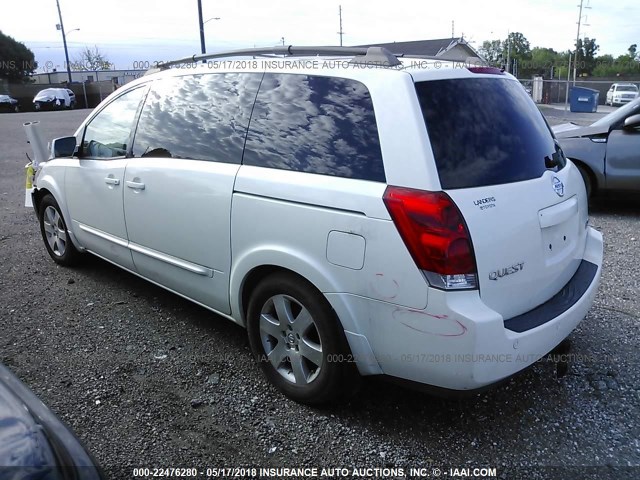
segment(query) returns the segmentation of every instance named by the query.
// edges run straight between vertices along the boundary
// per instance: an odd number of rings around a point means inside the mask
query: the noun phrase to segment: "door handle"
[[[114,185],[118,185],[120,184],[120,180],[116,178],[111,177],[107,177],[104,179],[106,184]]]
[[[145,188],[145,184],[140,182],[126,181],[126,183],[128,187],[133,189],[144,190]]]

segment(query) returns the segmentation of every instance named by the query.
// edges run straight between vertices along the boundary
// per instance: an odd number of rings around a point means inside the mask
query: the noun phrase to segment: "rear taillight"
[[[423,272],[432,286],[444,289],[470,289],[477,288],[477,269],[470,236],[462,215],[450,197],[445,192],[432,192],[392,186],[388,186],[384,194],[383,199],[393,221],[416,264]]]

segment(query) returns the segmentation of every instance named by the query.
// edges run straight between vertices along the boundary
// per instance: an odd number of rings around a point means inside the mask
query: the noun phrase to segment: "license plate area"
[[[573,257],[573,253],[577,246],[579,238],[579,227],[578,202],[576,197],[574,196],[561,203],[539,211],[539,217],[541,229],[542,248],[545,253],[545,262],[547,266],[554,265],[565,260],[569,257]]]

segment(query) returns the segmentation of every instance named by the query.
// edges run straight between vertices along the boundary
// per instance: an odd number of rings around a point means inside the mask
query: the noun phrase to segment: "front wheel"
[[[257,286],[250,299],[247,316],[247,327],[251,350],[269,381],[286,395],[296,401],[308,404],[320,404],[330,402],[353,393],[358,377],[355,365],[350,357],[349,350],[344,333],[331,307],[323,296],[312,285],[296,276],[285,273],[277,273],[268,277]]]
[[[47,251],[53,260],[57,263],[64,266],[70,266],[76,264],[81,254],[75,247],[71,241],[67,227],[61,212],[60,208],[55,199],[51,194],[46,194],[40,203],[39,210],[39,219],[41,232]]]
[[[578,165],[578,169],[582,177],[583,181],[585,185],[586,193],[588,199],[591,198],[593,191],[593,182],[589,173],[586,169],[585,167],[579,166]]]

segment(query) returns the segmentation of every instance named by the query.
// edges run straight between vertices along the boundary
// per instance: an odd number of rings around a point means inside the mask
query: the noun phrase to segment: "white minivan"
[[[234,61],[195,56],[188,68],[163,68],[124,86],[99,105],[72,137],[54,140],[51,159],[37,170],[33,198],[46,248],[55,262],[69,266],[87,251],[247,327],[250,347],[269,380],[290,398],[307,403],[332,402],[351,390],[358,376],[385,375],[447,391],[473,391],[509,377],[541,358],[564,340],[587,314],[599,285],[603,247],[601,234],[589,227],[585,188],[579,170],[565,158],[539,110],[514,77],[498,69],[433,59],[397,58],[381,48],[275,48],[272,53],[308,56],[254,56],[265,51],[232,52]]]

